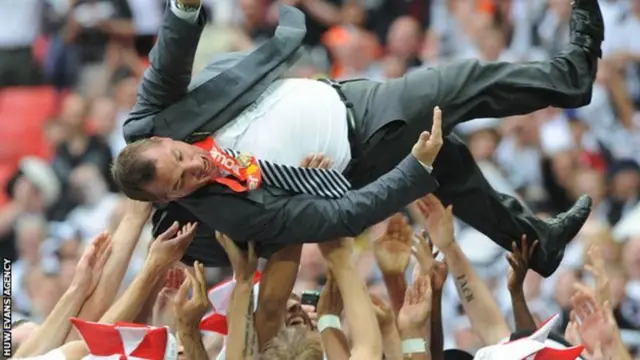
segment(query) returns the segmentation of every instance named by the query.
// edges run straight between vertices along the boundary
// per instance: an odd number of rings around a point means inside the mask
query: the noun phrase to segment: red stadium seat
[[[54,88],[48,87],[16,87],[0,89],[0,187],[4,187],[9,178],[15,170],[18,162],[23,156],[32,155],[49,158],[51,154],[51,150],[44,137],[44,126],[48,119],[55,115],[57,108],[58,96]],[[7,201],[3,191],[0,191],[0,206]]]
[[[45,140],[43,131],[45,122],[54,115],[57,109],[58,96],[54,88],[48,87],[14,87],[0,90],[0,137],[0,163],[6,163],[26,155],[35,155],[48,158],[50,154],[50,150]]]

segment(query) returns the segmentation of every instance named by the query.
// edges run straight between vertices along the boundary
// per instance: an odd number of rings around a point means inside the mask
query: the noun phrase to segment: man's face
[[[306,327],[311,330],[313,330],[313,326],[311,320],[306,312],[302,308],[300,299],[297,295],[292,293],[287,302],[287,311],[285,319],[285,326],[288,327],[301,326]]]
[[[198,147],[186,143],[164,138],[141,155],[155,160],[156,174],[154,181],[146,186],[146,190],[166,201],[172,201],[186,196],[190,194],[211,181],[212,176],[216,175],[218,171],[215,166],[211,163],[208,152]]]

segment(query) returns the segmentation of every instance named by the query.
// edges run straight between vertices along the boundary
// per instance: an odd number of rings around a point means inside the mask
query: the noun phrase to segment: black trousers
[[[451,204],[457,217],[486,235],[503,248],[511,251],[511,243],[526,233],[530,242],[539,238],[543,246],[537,251],[531,268],[540,273],[545,273],[546,254],[544,250],[546,242],[550,241],[546,224],[535,217],[533,213],[512,197],[496,192],[485,179],[465,144],[451,132],[455,125],[476,118],[498,118],[528,113],[550,106],[562,108],[575,108],[588,104],[597,68],[597,57],[579,47],[570,44],[566,51],[546,62],[513,63],[497,62],[483,64],[476,60],[461,61],[438,67],[414,70],[401,78],[381,83],[364,80],[344,82],[342,89],[349,101],[353,103],[357,125],[356,130],[362,153],[361,157],[355,160],[347,175],[355,187],[363,186],[390,170],[409,153],[420,132],[432,128],[433,106],[439,106],[443,113],[444,144],[434,164],[434,174],[441,186],[436,194],[445,205]]]
[[[43,83],[42,73],[32,56],[32,49],[29,47],[23,47],[19,48],[0,49],[0,88],[4,87],[19,86],[28,86],[39,85]]]

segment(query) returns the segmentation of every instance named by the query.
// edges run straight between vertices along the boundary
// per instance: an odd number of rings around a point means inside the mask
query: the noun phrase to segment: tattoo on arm
[[[253,288],[250,294],[250,299],[248,305],[247,311],[245,313],[245,322],[244,341],[243,354],[244,358],[246,358],[254,355],[255,333],[253,324],[254,295]]]
[[[474,295],[470,287],[469,288],[468,282],[465,275],[462,275],[455,278],[456,287],[458,288],[460,294],[462,299],[468,303],[472,301],[474,299]]]

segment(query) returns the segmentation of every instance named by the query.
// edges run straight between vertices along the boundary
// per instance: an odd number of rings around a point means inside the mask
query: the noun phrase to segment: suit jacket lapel
[[[192,133],[206,126],[208,132],[215,131],[230,121],[259,96],[262,91],[252,91],[258,84],[265,88],[282,74],[300,55],[300,47],[306,32],[304,15],[296,8],[289,6],[280,6],[279,11],[279,24],[273,37],[232,67],[220,73],[188,93],[183,99],[169,107],[156,116],[154,121],[158,136],[169,137],[180,140],[184,140]],[[249,91],[253,96],[245,96]],[[224,113],[221,119],[217,119],[222,113]]]

